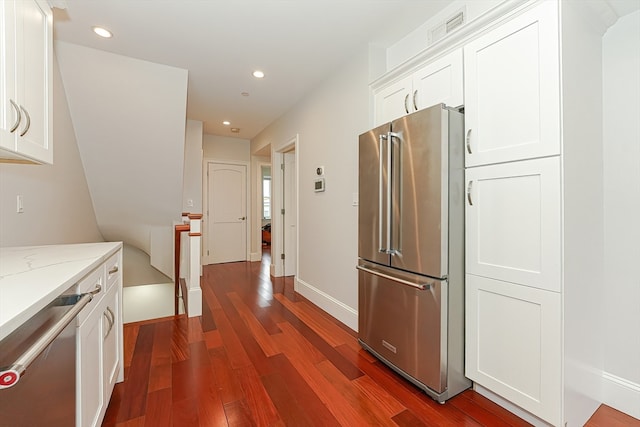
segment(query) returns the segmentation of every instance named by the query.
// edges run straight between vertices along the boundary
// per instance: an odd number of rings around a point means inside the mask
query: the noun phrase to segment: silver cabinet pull
[[[418,90],[415,90],[413,94],[413,104],[415,111],[418,111],[417,102],[417,96]]]
[[[10,102],[16,112],[17,115],[16,120],[12,127],[10,129],[10,133],[13,133],[18,127],[21,120],[21,113],[20,109],[16,103],[11,99],[10,98]]]
[[[0,371],[0,389],[8,388],[16,384],[31,364],[55,339],[66,327],[70,323],[75,319],[78,314],[93,298],[91,294],[83,294],[73,307],[52,326],[41,335],[33,345],[32,345],[16,359],[14,363],[5,368]]]
[[[119,269],[118,265],[114,265],[108,272],[109,276],[110,275],[117,273],[119,270]]]
[[[93,296],[97,294],[102,291],[102,286],[98,283],[97,283],[94,290],[87,293]]]
[[[470,138],[471,130],[470,128],[467,132],[466,139],[466,144],[467,152],[470,154],[472,154],[472,152],[470,144]]]
[[[355,267],[358,268],[357,269],[389,280],[421,290],[426,290],[431,288],[431,284],[427,283],[423,284],[419,283],[415,283],[396,277],[391,276],[374,270],[369,269],[365,267],[359,265]]]
[[[21,137],[23,137],[28,131],[30,127],[30,117],[27,110],[22,106],[20,106],[20,108],[24,114],[26,118],[26,124],[24,129],[20,134]]]
[[[408,115],[409,111],[408,106],[407,101],[408,103],[409,94],[407,93],[404,100],[404,105],[405,111]]]
[[[474,181],[469,181],[467,188],[467,199],[470,206],[473,206],[472,197],[471,199],[472,182]]]
[[[110,307],[107,307],[105,312],[103,314],[107,319],[109,323],[109,327],[104,337],[105,340],[108,337],[112,330],[115,323],[115,316],[113,312]]]

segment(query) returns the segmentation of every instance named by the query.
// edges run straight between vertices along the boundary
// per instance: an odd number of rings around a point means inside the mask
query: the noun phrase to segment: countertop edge
[[[94,259],[88,265],[74,273],[71,277],[56,285],[45,294],[38,296],[34,302],[22,311],[2,324],[0,326],[0,341],[10,334],[30,318],[41,310],[62,293],[93,271],[110,257],[122,249],[122,242],[98,242],[95,244],[105,244],[105,252]],[[108,244],[112,244],[112,247],[108,248]],[[63,245],[67,247],[72,245]]]

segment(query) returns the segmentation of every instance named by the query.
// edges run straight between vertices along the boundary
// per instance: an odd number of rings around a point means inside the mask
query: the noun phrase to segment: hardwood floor
[[[234,263],[205,266],[203,281],[203,316],[190,319],[180,316],[124,325],[125,382],[117,384],[102,426],[185,426],[442,426],[524,426],[529,424],[469,389],[441,406],[404,380],[359,347],[355,333],[294,292],[291,278],[269,278],[269,260],[266,256],[261,263]],[[606,410],[589,426],[640,426],[640,421]]]

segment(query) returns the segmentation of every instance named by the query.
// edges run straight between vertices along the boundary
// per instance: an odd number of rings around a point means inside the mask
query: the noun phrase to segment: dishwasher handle
[[[36,359],[76,317],[81,310],[94,298],[92,293],[81,294],[78,300],[70,310],[66,313],[52,326],[38,338],[36,342],[32,345],[10,365],[7,367],[0,368],[0,390],[14,386],[19,380],[26,370]]]

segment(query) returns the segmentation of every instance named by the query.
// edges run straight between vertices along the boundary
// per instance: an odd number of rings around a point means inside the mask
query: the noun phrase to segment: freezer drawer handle
[[[35,360],[76,317],[81,310],[92,300],[93,296],[90,292],[82,295],[73,308],[62,317],[50,328],[39,337],[37,341],[20,356],[14,363],[7,367],[0,368],[0,389],[10,388],[17,383],[26,370]]]
[[[358,265],[355,267],[359,270],[399,283],[422,290],[426,290],[430,289],[431,285],[427,283],[428,284],[423,284],[415,283],[395,277],[373,270]]]

